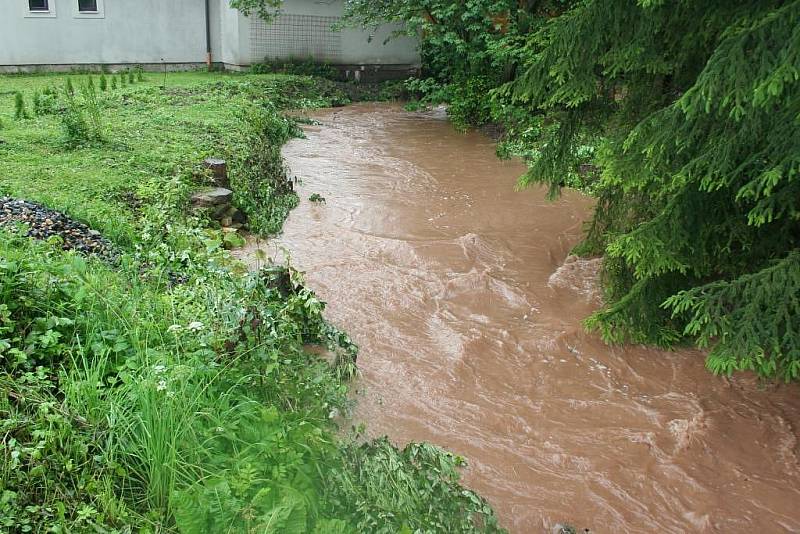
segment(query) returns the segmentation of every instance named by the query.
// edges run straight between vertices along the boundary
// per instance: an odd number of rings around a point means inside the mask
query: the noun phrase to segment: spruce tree
[[[566,177],[588,163],[598,170],[588,178],[599,199],[586,248],[604,252],[608,305],[586,321],[612,343],[626,340],[671,345],[687,337],[711,349],[707,365],[716,372],[752,369],[763,375],[794,379],[800,378],[800,1],[732,2],[728,0],[668,2],[661,0],[584,0],[556,16],[530,39],[531,55],[524,74],[512,85],[513,97],[535,113],[544,113],[555,125],[522,183],[547,183],[556,191]],[[597,147],[591,158],[582,154],[581,147],[589,143]]]

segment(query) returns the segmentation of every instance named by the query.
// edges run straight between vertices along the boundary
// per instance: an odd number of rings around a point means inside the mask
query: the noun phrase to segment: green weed
[[[20,92],[16,92],[14,96],[15,100],[14,102],[15,106],[14,115],[15,119],[20,120],[29,119],[30,117],[29,113],[28,113],[23,94]]]

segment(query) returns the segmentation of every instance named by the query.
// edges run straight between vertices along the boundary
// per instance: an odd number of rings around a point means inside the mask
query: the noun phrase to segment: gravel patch
[[[98,232],[81,223],[74,220],[61,213],[34,202],[6,197],[0,197],[0,226],[8,226],[12,227],[18,224],[25,224],[28,228],[27,236],[35,239],[46,240],[55,236],[62,238],[62,249],[67,250],[73,250],[88,255],[95,255],[107,261],[113,261],[118,257],[111,243]]]

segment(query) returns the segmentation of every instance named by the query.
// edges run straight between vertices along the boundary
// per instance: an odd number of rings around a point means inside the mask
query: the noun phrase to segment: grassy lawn
[[[37,202],[63,212],[107,236],[120,252],[114,264],[62,250],[57,241],[28,240],[25,227],[0,228],[0,530],[7,532],[289,532],[498,532],[490,506],[458,483],[460,459],[427,444],[413,444],[400,451],[384,440],[360,444],[338,433],[335,415],[349,412],[348,387],[355,374],[356,346],[323,318],[324,305],[303,284],[301,274],[275,265],[248,274],[227,255],[217,224],[188,208],[190,192],[210,181],[201,164],[208,155],[227,159],[237,206],[248,214],[251,229],[263,233],[277,232],[297,197],[280,187],[287,180],[279,148],[300,129],[283,111],[347,103],[347,87],[307,77],[197,73],[167,75],[146,74],[143,81],[102,90],[99,77],[80,75],[0,76],[0,194]],[[332,364],[307,351],[308,345],[323,345],[337,356]],[[26,112],[18,109],[19,92]]]
[[[69,214],[121,242],[132,243],[134,227],[130,204],[138,189],[155,178],[165,179],[181,173],[194,172],[205,158],[227,152],[240,126],[235,110],[256,92],[278,92],[297,82],[294,77],[275,75],[246,75],[195,72],[167,74],[167,89],[162,89],[164,75],[146,74],[144,81],[100,93],[104,142],[88,143],[74,150],[65,150],[64,128],[58,114],[33,115],[33,94],[51,88],[58,92],[63,91],[68,78],[76,88],[88,80],[86,75],[44,75],[0,77],[0,121],[5,126],[0,132],[0,157],[4,163],[0,193],[39,201]],[[14,121],[14,98],[17,91],[22,92],[31,120]],[[304,106],[326,105],[324,99],[305,99]],[[232,96],[232,87],[248,89],[249,94]],[[96,74],[93,83],[99,84]]]

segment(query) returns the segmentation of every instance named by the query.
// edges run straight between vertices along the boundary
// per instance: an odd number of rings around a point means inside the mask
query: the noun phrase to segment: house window
[[[100,19],[105,18],[104,7],[104,0],[72,0],[74,13],[73,14],[74,18],[93,19]]]
[[[34,12],[49,12],[49,0],[28,0],[29,11]]]
[[[98,0],[78,0],[78,11],[81,13],[98,13]]]
[[[27,18],[56,18],[56,0],[18,0],[21,6],[23,6],[23,16]]]

